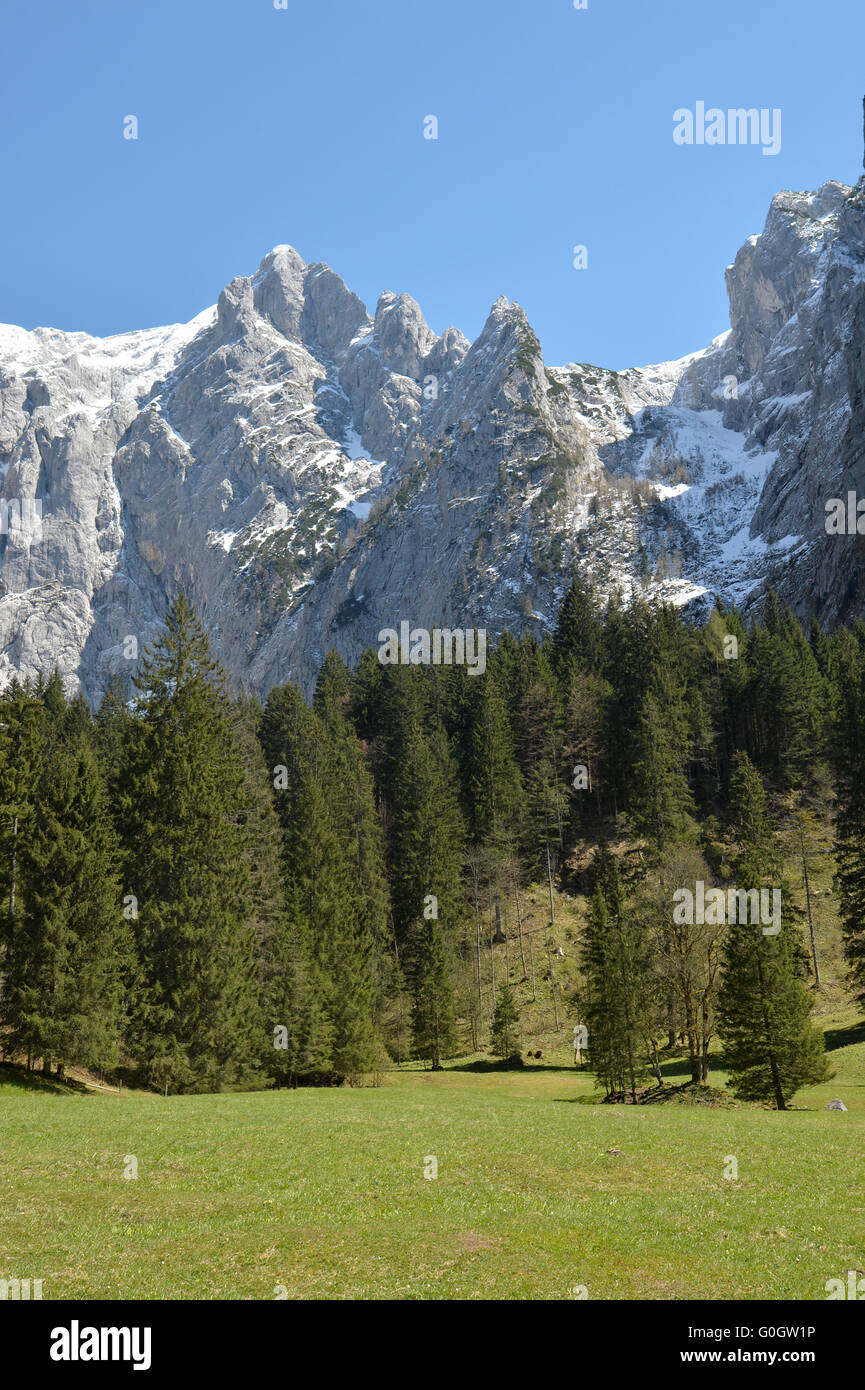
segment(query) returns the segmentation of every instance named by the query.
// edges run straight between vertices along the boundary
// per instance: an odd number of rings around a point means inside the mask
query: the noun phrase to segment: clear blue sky
[[[861,98],[865,92],[865,3],[855,0],[591,0],[584,12],[564,0],[292,0],[283,11],[270,0],[4,0],[0,239],[0,321],[109,333],[185,320],[215,301],[222,286],[237,274],[250,274],[273,244],[289,242],[309,261],[327,261],[372,308],[383,289],[412,293],[436,332],[454,322],[472,339],[499,293],[524,306],[551,364],[575,359],[618,368],[681,356],[728,326],[723,271],[746,236],[761,229],[774,191],[856,179],[862,168]],[[719,107],[782,108],[783,145],[774,158],[751,146],[679,147],[672,142],[673,111],[700,102]],[[139,117],[139,140],[123,139],[123,117]],[[571,266],[576,243],[590,250],[587,271]],[[435,114],[439,140],[423,139],[423,118]]]

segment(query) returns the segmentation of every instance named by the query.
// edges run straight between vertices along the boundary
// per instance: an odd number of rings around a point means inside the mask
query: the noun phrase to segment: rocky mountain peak
[[[5,525],[0,531],[0,680],[58,666],[67,686],[98,700],[112,676],[130,677],[126,636],[147,642],[181,588],[199,609],[233,682],[263,691],[290,676],[309,688],[330,646],[351,662],[383,626],[414,623],[545,629],[577,568],[606,596],[627,602],[634,594],[701,609],[718,594],[748,611],[759,607],[769,582],[799,611],[828,623],[865,611],[865,572],[823,527],[825,498],[865,484],[865,177],[854,190],[830,180],[814,191],[778,193],[761,233],[747,237],[727,272],[731,328],[680,360],[618,372],[580,362],[550,368],[521,305],[500,296],[473,344],[454,327],[437,336],[409,294],[382,293],[373,317],[335,271],[282,244],[269,251],[254,274],[232,280],[211,309],[189,323],[97,339],[85,334],[0,326],[0,473]]]
[[[422,376],[424,362],[436,342],[436,336],[425,322],[419,306],[409,295],[386,292],[380,296],[375,314],[374,325],[381,361],[389,371],[417,380]]]

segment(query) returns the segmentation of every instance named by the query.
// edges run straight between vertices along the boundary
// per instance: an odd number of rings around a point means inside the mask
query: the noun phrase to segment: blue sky
[[[863,168],[861,102],[865,89],[865,4],[853,0],[589,0],[585,11],[566,0],[289,0],[285,11],[259,0],[5,0],[1,152],[0,321],[109,333],[188,319],[208,305],[234,275],[252,273],[270,246],[288,241],[309,261],[327,261],[372,308],[384,289],[412,293],[436,332],[453,322],[473,339],[499,293],[522,303],[552,365],[572,359],[618,368],[677,357],[704,345],[728,324],[723,272],[745,237],[761,229],[774,191],[814,187],[830,177],[853,183]],[[782,109],[782,151],[766,157],[759,146],[677,146],[673,141],[673,112],[705,106]],[[139,139],[123,139],[124,116],[138,116]],[[438,118],[438,140],[423,139],[424,116]],[[588,247],[588,269],[573,269],[574,246]]]

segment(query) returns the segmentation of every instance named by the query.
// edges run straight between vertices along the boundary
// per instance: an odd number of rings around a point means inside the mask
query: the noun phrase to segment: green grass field
[[[573,1020],[564,1006],[574,981],[584,901],[556,894],[556,929],[547,924],[545,894],[535,888],[526,897],[523,927],[534,941],[537,990],[531,989],[512,939],[510,965],[522,1017],[523,1048],[545,1054],[516,1073],[476,1070],[464,1059],[433,1075],[414,1064],[385,1073],[382,1086],[180,1097],[69,1088],[0,1066],[0,1278],[43,1278],[43,1298],[141,1298],[272,1299],[281,1291],[290,1298],[570,1298],[583,1286],[591,1299],[826,1299],[826,1280],[865,1270],[865,1026],[846,993],[830,858],[812,870],[815,924],[823,981],[815,1006],[836,1076],[825,1085],[801,1091],[787,1113],[752,1106],[600,1105],[591,1074],[574,1070],[567,1045]],[[544,942],[561,944],[566,957],[555,960],[559,1030]],[[687,1081],[686,1061],[673,1058],[663,1068],[670,1083]],[[127,1154],[138,1159],[138,1179],[124,1178]],[[847,1114],[823,1109],[834,1096],[845,1101]],[[429,1155],[437,1159],[438,1177],[423,1176]],[[499,946],[496,969],[501,980],[508,960]],[[712,1070],[712,1087],[724,1085],[723,1072]]]
[[[836,1078],[800,1095],[786,1114],[752,1107],[608,1106],[595,1103],[591,1077],[563,1064],[533,1063],[520,1073],[478,1072],[455,1066],[437,1075],[409,1068],[387,1074],[381,1087],[163,1098],[149,1093],[69,1092],[0,1068],[2,1144],[2,1219],[0,1277],[43,1278],[43,1298],[275,1298],[281,1288],[289,1298],[573,1298],[579,1285],[594,1299],[826,1299],[825,1281],[865,1267],[865,1032],[843,1017],[828,1034]],[[138,1179],[123,1177],[127,1154],[138,1158]],[[849,1107],[847,1114],[822,1109],[836,1095]],[[729,1155],[737,1160],[738,1179],[724,1178]],[[424,1178],[430,1155],[437,1158],[438,1177]]]

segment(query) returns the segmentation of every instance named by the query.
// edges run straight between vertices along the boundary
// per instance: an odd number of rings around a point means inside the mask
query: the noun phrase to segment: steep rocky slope
[[[0,455],[5,503],[0,541],[0,679],[57,665],[68,684],[97,701],[113,673],[131,673],[129,636],[145,641],[154,634],[172,597],[183,588],[198,608],[235,683],[262,691],[291,675],[308,689],[329,646],[353,660],[384,626],[539,627],[550,624],[574,568],[625,600],[637,590],[700,609],[717,594],[753,608],[769,580],[799,612],[829,623],[865,609],[865,573],[859,537],[825,535],[825,500],[865,486],[865,180],[853,190],[831,181],[814,193],[780,193],[772,203],[764,232],[748,239],[727,271],[731,328],[704,350],[677,362],[616,373],[577,362],[550,369],[521,307],[499,298],[472,345],[454,327],[437,338],[410,297],[384,293],[373,316],[333,271],[281,245],[189,324],[99,340],[80,333],[0,327]]]

